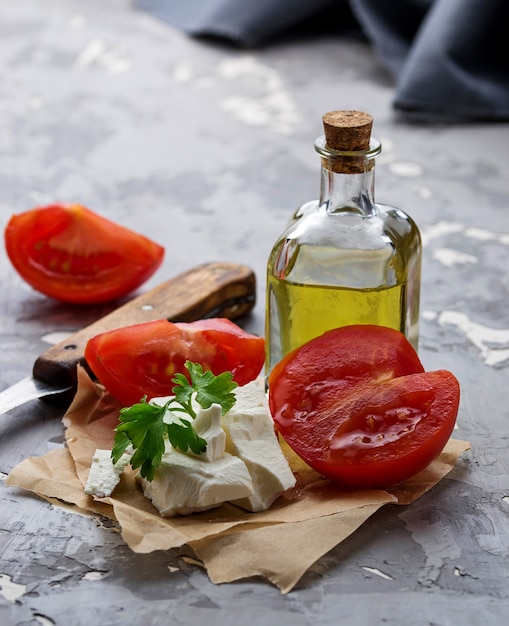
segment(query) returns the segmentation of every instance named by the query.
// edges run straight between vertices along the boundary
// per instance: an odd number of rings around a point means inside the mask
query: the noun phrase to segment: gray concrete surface
[[[427,369],[450,368],[461,381],[462,399],[456,436],[473,444],[452,473],[428,494],[407,508],[385,507],[304,575],[296,590],[285,596],[268,584],[254,579],[216,587],[199,568],[183,563],[176,554],[133,555],[112,525],[62,510],[5,485],[5,477],[20,460],[63,444],[59,409],[35,402],[0,417],[0,617],[1,625],[172,624],[314,626],[318,624],[457,625],[499,626],[509,617],[509,456],[508,452],[509,282],[509,128],[506,124],[421,126],[395,117],[391,108],[392,83],[367,44],[328,36],[288,39],[261,50],[242,50],[190,38],[135,8],[128,0],[78,2],[74,0],[2,0],[0,7],[0,211],[2,229],[12,213],[56,200],[79,202],[166,245],[165,263],[146,288],[204,261],[223,260],[251,265],[258,277],[258,302],[245,327],[263,333],[265,265],[272,244],[296,206],[318,194],[319,162],[312,144],[321,131],[321,115],[330,109],[351,108],[369,111],[375,118],[374,133],[384,144],[377,164],[376,199],[402,207],[419,223],[424,241],[420,355]],[[77,309],[50,301],[33,291],[16,275],[3,250],[0,254],[0,390],[29,374],[32,362],[54,335],[79,328],[109,310],[107,306]]]

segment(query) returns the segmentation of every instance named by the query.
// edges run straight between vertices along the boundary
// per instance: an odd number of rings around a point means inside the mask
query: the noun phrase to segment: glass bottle
[[[356,111],[334,111],[323,115],[324,135],[316,140],[315,148],[321,158],[320,200],[305,203],[292,217],[272,249],[267,268],[266,331],[266,376],[288,352],[330,329],[352,324],[377,324],[401,330],[417,350],[418,335],[421,257],[421,241],[419,231],[413,220],[400,209],[374,202],[374,186],[375,158],[381,151],[381,143],[371,136],[373,118],[368,114]]]

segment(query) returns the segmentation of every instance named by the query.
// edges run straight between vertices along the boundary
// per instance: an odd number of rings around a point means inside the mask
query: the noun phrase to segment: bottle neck
[[[339,173],[331,170],[323,163],[321,170],[320,195],[319,205],[325,209],[328,213],[351,212],[363,215],[371,215],[374,210],[374,167],[360,173]]]
[[[381,151],[381,143],[372,137],[368,150],[350,152],[333,150],[326,145],[324,136],[315,141],[315,149],[321,156],[321,173],[319,206],[323,208],[330,214],[341,213],[353,213],[368,216],[374,213],[375,209],[374,199],[375,163],[375,158]]]

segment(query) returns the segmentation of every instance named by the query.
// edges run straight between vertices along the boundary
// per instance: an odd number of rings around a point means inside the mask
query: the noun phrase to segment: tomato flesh
[[[360,325],[333,330],[297,349],[276,366],[269,378],[269,403],[278,431],[292,449],[308,464],[323,475],[350,487],[384,487],[406,480],[423,469],[440,454],[452,433],[458,411],[460,391],[457,379],[448,371],[425,372],[414,350],[400,332],[378,326]]]
[[[170,381],[176,373],[188,373],[183,364],[188,360],[200,363],[205,370],[210,370],[216,375],[226,371],[232,372],[234,380],[241,386],[258,377],[266,356],[264,339],[248,333],[229,320],[221,317],[187,323],[174,323],[162,320],[129,326],[102,333],[88,341],[85,351],[85,358],[90,368],[98,379],[117,400],[126,406],[139,402],[144,395],[149,398],[170,395],[174,384]]]
[[[78,304],[91,304],[114,300],[131,292],[151,277],[161,264],[164,256],[164,248],[146,237],[111,221],[78,204],[53,204],[44,207],[40,207],[12,216],[7,225],[4,233],[6,250],[11,262],[22,278],[38,291],[58,300]]]

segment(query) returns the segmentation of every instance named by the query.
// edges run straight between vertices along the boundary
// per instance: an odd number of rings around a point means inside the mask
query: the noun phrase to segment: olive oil
[[[266,376],[288,352],[330,329],[352,324],[375,324],[387,326],[402,331],[417,350],[418,336],[421,254],[421,242],[418,228],[411,218],[400,209],[374,202],[374,158],[381,150],[380,143],[370,137],[372,119],[368,115],[356,112],[334,112],[324,116],[325,137],[318,138],[314,146],[322,158],[320,196],[319,200],[307,202],[292,217],[273,247],[267,266],[266,335]]]
[[[272,344],[272,337],[268,337],[268,350],[278,361],[284,354],[331,329],[351,324],[374,324],[386,326],[405,332],[403,321],[398,312],[404,304],[407,285],[398,285],[373,289],[355,289],[336,286],[306,285],[270,277],[268,284],[268,298],[278,305],[275,311],[272,307],[271,314],[277,316],[277,320],[273,320],[272,327],[279,330],[279,337],[275,338],[275,350]]]

